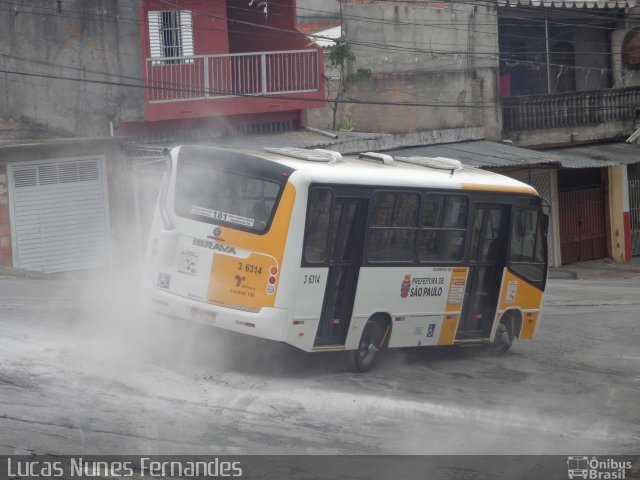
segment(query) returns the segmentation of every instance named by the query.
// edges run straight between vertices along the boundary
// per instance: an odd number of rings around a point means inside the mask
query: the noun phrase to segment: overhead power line
[[[361,46],[365,48],[409,53],[428,54],[443,56],[449,55],[453,56],[464,55],[494,60],[495,52],[477,52],[428,49],[400,45],[398,41],[393,44],[388,43],[360,42],[353,40],[352,44]],[[308,34],[303,34],[297,30],[285,29],[279,27],[267,26],[251,22],[235,20],[196,10],[194,13],[214,19],[226,20],[232,24],[239,23],[256,27],[257,31],[253,32],[239,32],[232,29],[219,29],[203,27],[203,30],[218,31],[228,31],[232,33],[241,33],[245,36],[255,36],[280,35],[284,33],[322,39],[328,39],[320,35]],[[100,16],[100,18],[109,17],[118,21],[127,21],[138,23],[144,19],[127,19],[119,15],[115,16],[82,12],[74,12],[80,15]],[[440,25],[403,22],[402,25],[425,26],[430,26],[434,28],[449,29],[454,28],[458,30],[468,31],[468,29]],[[166,0],[158,0],[162,5],[155,5],[159,8],[165,5],[179,7],[177,3]],[[364,22],[374,21],[372,18],[353,16]],[[439,42],[429,42],[433,45],[455,45],[449,43]],[[233,6],[229,8],[244,11],[250,11],[249,9]],[[599,55],[605,55],[601,52],[584,52],[580,53]],[[544,39],[531,36],[530,38],[542,43]],[[12,2],[0,1],[0,4],[18,5]],[[474,44],[475,47],[481,46],[490,48],[495,45],[488,45]],[[580,28],[589,25],[575,25],[571,24],[573,28]],[[37,7],[46,10],[53,11],[53,8]],[[507,33],[501,33],[502,38],[511,35]],[[393,22],[382,21],[378,23],[393,24]],[[496,36],[498,32],[486,32]],[[513,35],[523,39],[523,35]],[[273,2],[271,4],[286,5]],[[476,35],[483,32],[475,31]],[[64,13],[74,13],[69,10]],[[47,15],[60,15],[51,13]],[[572,67],[579,69],[584,67]],[[536,62],[542,64],[545,62]]]
[[[240,23],[253,26],[259,29],[268,29],[274,31],[275,34],[285,32],[297,35],[304,35],[296,30],[286,29],[244,21],[230,19],[227,17],[216,16],[196,9],[195,13],[215,19],[225,20],[234,23]],[[438,28],[451,28],[440,23],[436,24],[430,23],[402,22],[380,20],[369,17],[358,16],[345,14],[345,18],[353,18],[361,20],[364,22],[387,24],[414,26],[426,26]],[[109,15],[102,13],[83,12],[68,10],[63,10],[64,14],[72,14],[99,17],[102,19],[109,17],[115,20],[120,21],[128,20],[137,24],[144,19],[132,18],[127,19],[119,15]],[[496,6],[492,1],[484,2],[480,1],[472,2],[466,2],[458,1],[450,3],[448,8],[455,10],[455,5],[487,5]],[[34,8],[56,12],[55,16],[60,16],[60,12],[53,7],[31,6],[28,8]],[[178,3],[167,0],[157,0],[162,4],[177,8],[181,7]],[[24,8],[24,5],[13,2],[5,1],[1,1],[0,3]],[[233,5],[229,7],[231,10],[254,11]],[[475,12],[474,15],[490,15],[493,19],[496,14],[487,14],[480,12]],[[272,13],[269,15],[284,16],[290,18],[293,16],[276,13]],[[571,27],[592,26],[586,24],[582,25],[566,24]],[[271,0],[270,4],[284,6],[289,4],[282,4]],[[522,20],[543,22],[542,20],[527,18]],[[496,31],[486,32],[477,32],[474,33],[483,33],[495,35]],[[298,7],[299,9],[308,10],[312,10],[304,7]],[[467,10],[457,10],[466,13],[471,13]],[[314,37],[313,33],[305,35]],[[489,24],[494,25],[496,21],[493,21]],[[518,7],[525,10],[528,7]],[[323,11],[315,10],[317,13]],[[614,27],[603,27],[610,29]],[[259,35],[254,32],[250,34]],[[478,25],[478,21],[473,24]],[[468,31],[466,28],[461,30]],[[389,4],[394,2],[385,2]],[[315,35],[319,38],[325,38]],[[248,34],[246,31],[242,33]],[[264,32],[259,33],[264,35]]]
[[[471,57],[493,61],[513,61],[511,52],[492,52],[478,52],[427,49],[411,47],[394,44],[381,44],[373,42],[355,42],[351,42],[364,48],[410,54],[420,54],[441,57],[449,56],[459,59],[463,56],[469,58]],[[274,27],[273,31],[265,32],[241,32],[245,36],[250,36],[279,35],[282,31],[292,32],[291,30],[287,30]],[[564,66],[564,68],[579,70],[589,70],[596,69],[602,72],[612,70],[602,67]],[[517,60],[516,62],[524,65],[535,66],[546,66],[546,62],[541,62],[533,60]],[[582,51],[583,54],[588,53],[596,55],[608,55],[607,53],[599,52],[586,52]],[[210,30],[221,31],[238,32],[232,29],[208,29]],[[460,61],[443,65],[444,69],[448,66],[456,66]],[[420,71],[437,71],[441,68],[435,67],[430,69],[423,69]],[[85,12],[77,12],[78,14],[87,15],[99,15]],[[111,17],[122,22],[122,17],[120,15]],[[232,6],[231,8],[247,11],[247,9]],[[435,43],[431,42],[432,45],[448,45],[445,43]],[[132,22],[139,23],[140,19],[131,19]],[[165,2],[177,7],[176,2]],[[533,55],[535,52],[528,51],[528,54]],[[101,18],[105,16],[103,13],[99,14]],[[461,3],[465,5],[465,2],[456,2],[455,4]],[[277,4],[272,0],[271,4]],[[358,17],[365,21],[364,17]],[[5,3],[14,4],[11,2],[3,2]],[[544,40],[538,39],[539,43]],[[263,26],[254,24],[259,27]]]
[[[455,66],[465,59],[471,57],[496,62],[501,61],[534,67],[547,66],[547,62],[519,59],[513,61],[512,52],[474,52],[430,49],[391,44],[382,44],[374,42],[356,41],[351,40],[351,44],[364,48],[388,51],[398,53],[430,55],[440,58],[454,57],[457,61],[431,68],[416,69],[414,73],[440,71],[449,66]],[[214,15],[196,10],[195,14],[206,16],[213,19],[218,19],[253,27],[261,29],[261,33],[254,33],[243,32],[243,35],[279,35],[283,33],[299,35],[304,35],[296,30],[288,29],[266,25],[262,25],[252,22],[236,20]],[[89,15],[104,18],[108,17],[115,21],[131,21],[137,24],[145,19],[127,19],[118,15],[110,15],[87,12],[74,12],[79,15]],[[553,63],[549,66],[578,70],[593,70],[603,72],[611,72],[611,68],[588,66],[568,66]],[[158,8],[167,7],[180,7],[175,1],[163,0],[158,0],[150,3]],[[126,79],[136,82],[143,82],[143,79],[121,75],[116,75],[104,72],[90,72],[95,74]],[[132,85],[104,80],[92,80],[93,83],[100,83],[141,88],[146,88],[141,84]],[[455,2],[451,5],[486,5],[489,3],[477,2]],[[460,108],[462,105],[454,104],[446,105],[429,103],[416,106],[440,106]],[[60,68],[78,70],[78,67],[49,64]],[[50,78],[69,79],[80,82],[86,80],[62,76]],[[23,75],[42,76],[47,75],[34,72],[22,72]],[[350,16],[365,22],[372,21],[367,17]],[[23,61],[36,61],[11,55],[14,60]],[[0,2],[5,4],[14,5],[24,8],[24,5],[5,1]],[[7,69],[7,73],[21,74],[20,71]],[[33,7],[51,11],[56,9],[39,6]],[[573,28],[585,27],[589,25],[576,25],[572,24]],[[425,26],[425,24],[411,23],[406,24]],[[249,11],[249,9],[237,7],[241,11]],[[229,29],[214,29],[218,31],[229,31]],[[476,107],[468,104],[461,107]],[[275,2],[271,0],[272,4],[283,5]],[[52,16],[59,14],[43,13]],[[459,10],[467,14],[467,10]],[[600,54],[605,55],[601,52],[591,52]],[[239,31],[231,29],[232,33]],[[412,106],[404,103],[401,105]],[[291,98],[297,100],[300,98]]]
[[[455,109],[475,108],[501,109],[520,108],[516,106],[502,106],[491,103],[460,103],[454,102],[448,103],[426,102],[395,102],[376,100],[365,100],[345,98],[336,100],[332,99],[320,99],[287,95],[273,95],[265,96],[239,93],[221,90],[210,90],[209,94],[224,96],[230,95],[238,97],[257,98],[269,98],[275,100],[317,102],[323,103],[332,102],[344,104],[369,105],[378,105],[400,107],[457,108]],[[60,80],[84,83],[143,89],[169,91],[182,93],[189,92],[202,93],[202,91],[177,87],[168,83],[163,86],[155,86],[151,87],[143,84],[108,81],[109,80],[87,79],[47,74],[33,72],[17,71],[5,69],[0,69],[0,73],[11,75],[42,78],[54,80]],[[568,105],[562,108],[569,110],[583,110],[584,106],[572,106]],[[589,109],[598,110],[611,108],[606,106],[593,106]],[[617,107],[636,107],[635,103],[617,105]],[[200,100],[197,98],[189,100]]]

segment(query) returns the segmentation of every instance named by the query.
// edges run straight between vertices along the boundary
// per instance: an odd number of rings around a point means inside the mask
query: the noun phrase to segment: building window
[[[551,47],[550,53],[552,93],[576,92],[576,87],[575,48],[570,42],[556,42]]]
[[[640,31],[632,30],[627,33],[624,39],[622,49],[622,63],[627,69],[634,70],[640,70]]]
[[[194,60],[185,57],[189,57],[194,55],[192,12],[187,10],[173,10],[169,11],[156,11],[148,12],[148,16],[151,57],[156,64],[177,63],[190,63]]]

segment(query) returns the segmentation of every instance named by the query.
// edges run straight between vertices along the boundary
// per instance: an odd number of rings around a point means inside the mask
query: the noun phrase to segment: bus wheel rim
[[[362,339],[360,343],[359,350],[358,348],[360,357],[364,363],[368,363],[375,352],[375,347],[372,342],[370,335],[366,334]]]

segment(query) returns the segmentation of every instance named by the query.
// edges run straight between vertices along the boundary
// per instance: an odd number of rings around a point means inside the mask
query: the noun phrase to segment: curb
[[[50,274],[40,272],[22,269],[9,267],[0,267],[0,278],[30,279],[50,279],[55,278]]]
[[[0,267],[0,278],[26,279],[47,280],[77,280],[81,281],[85,280],[102,279],[113,279],[117,280],[125,278],[138,278],[139,275],[127,273],[120,273],[107,270],[83,270],[52,273],[48,273],[9,267]]]
[[[578,279],[578,275],[576,271],[548,269],[547,279],[571,279],[573,280]]]

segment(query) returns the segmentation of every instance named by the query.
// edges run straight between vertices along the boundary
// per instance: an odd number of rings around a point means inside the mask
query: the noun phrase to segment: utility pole
[[[545,13],[545,35],[546,57],[547,83],[548,94],[552,94],[551,80],[550,59],[549,36],[547,12],[546,7],[544,11]]]

